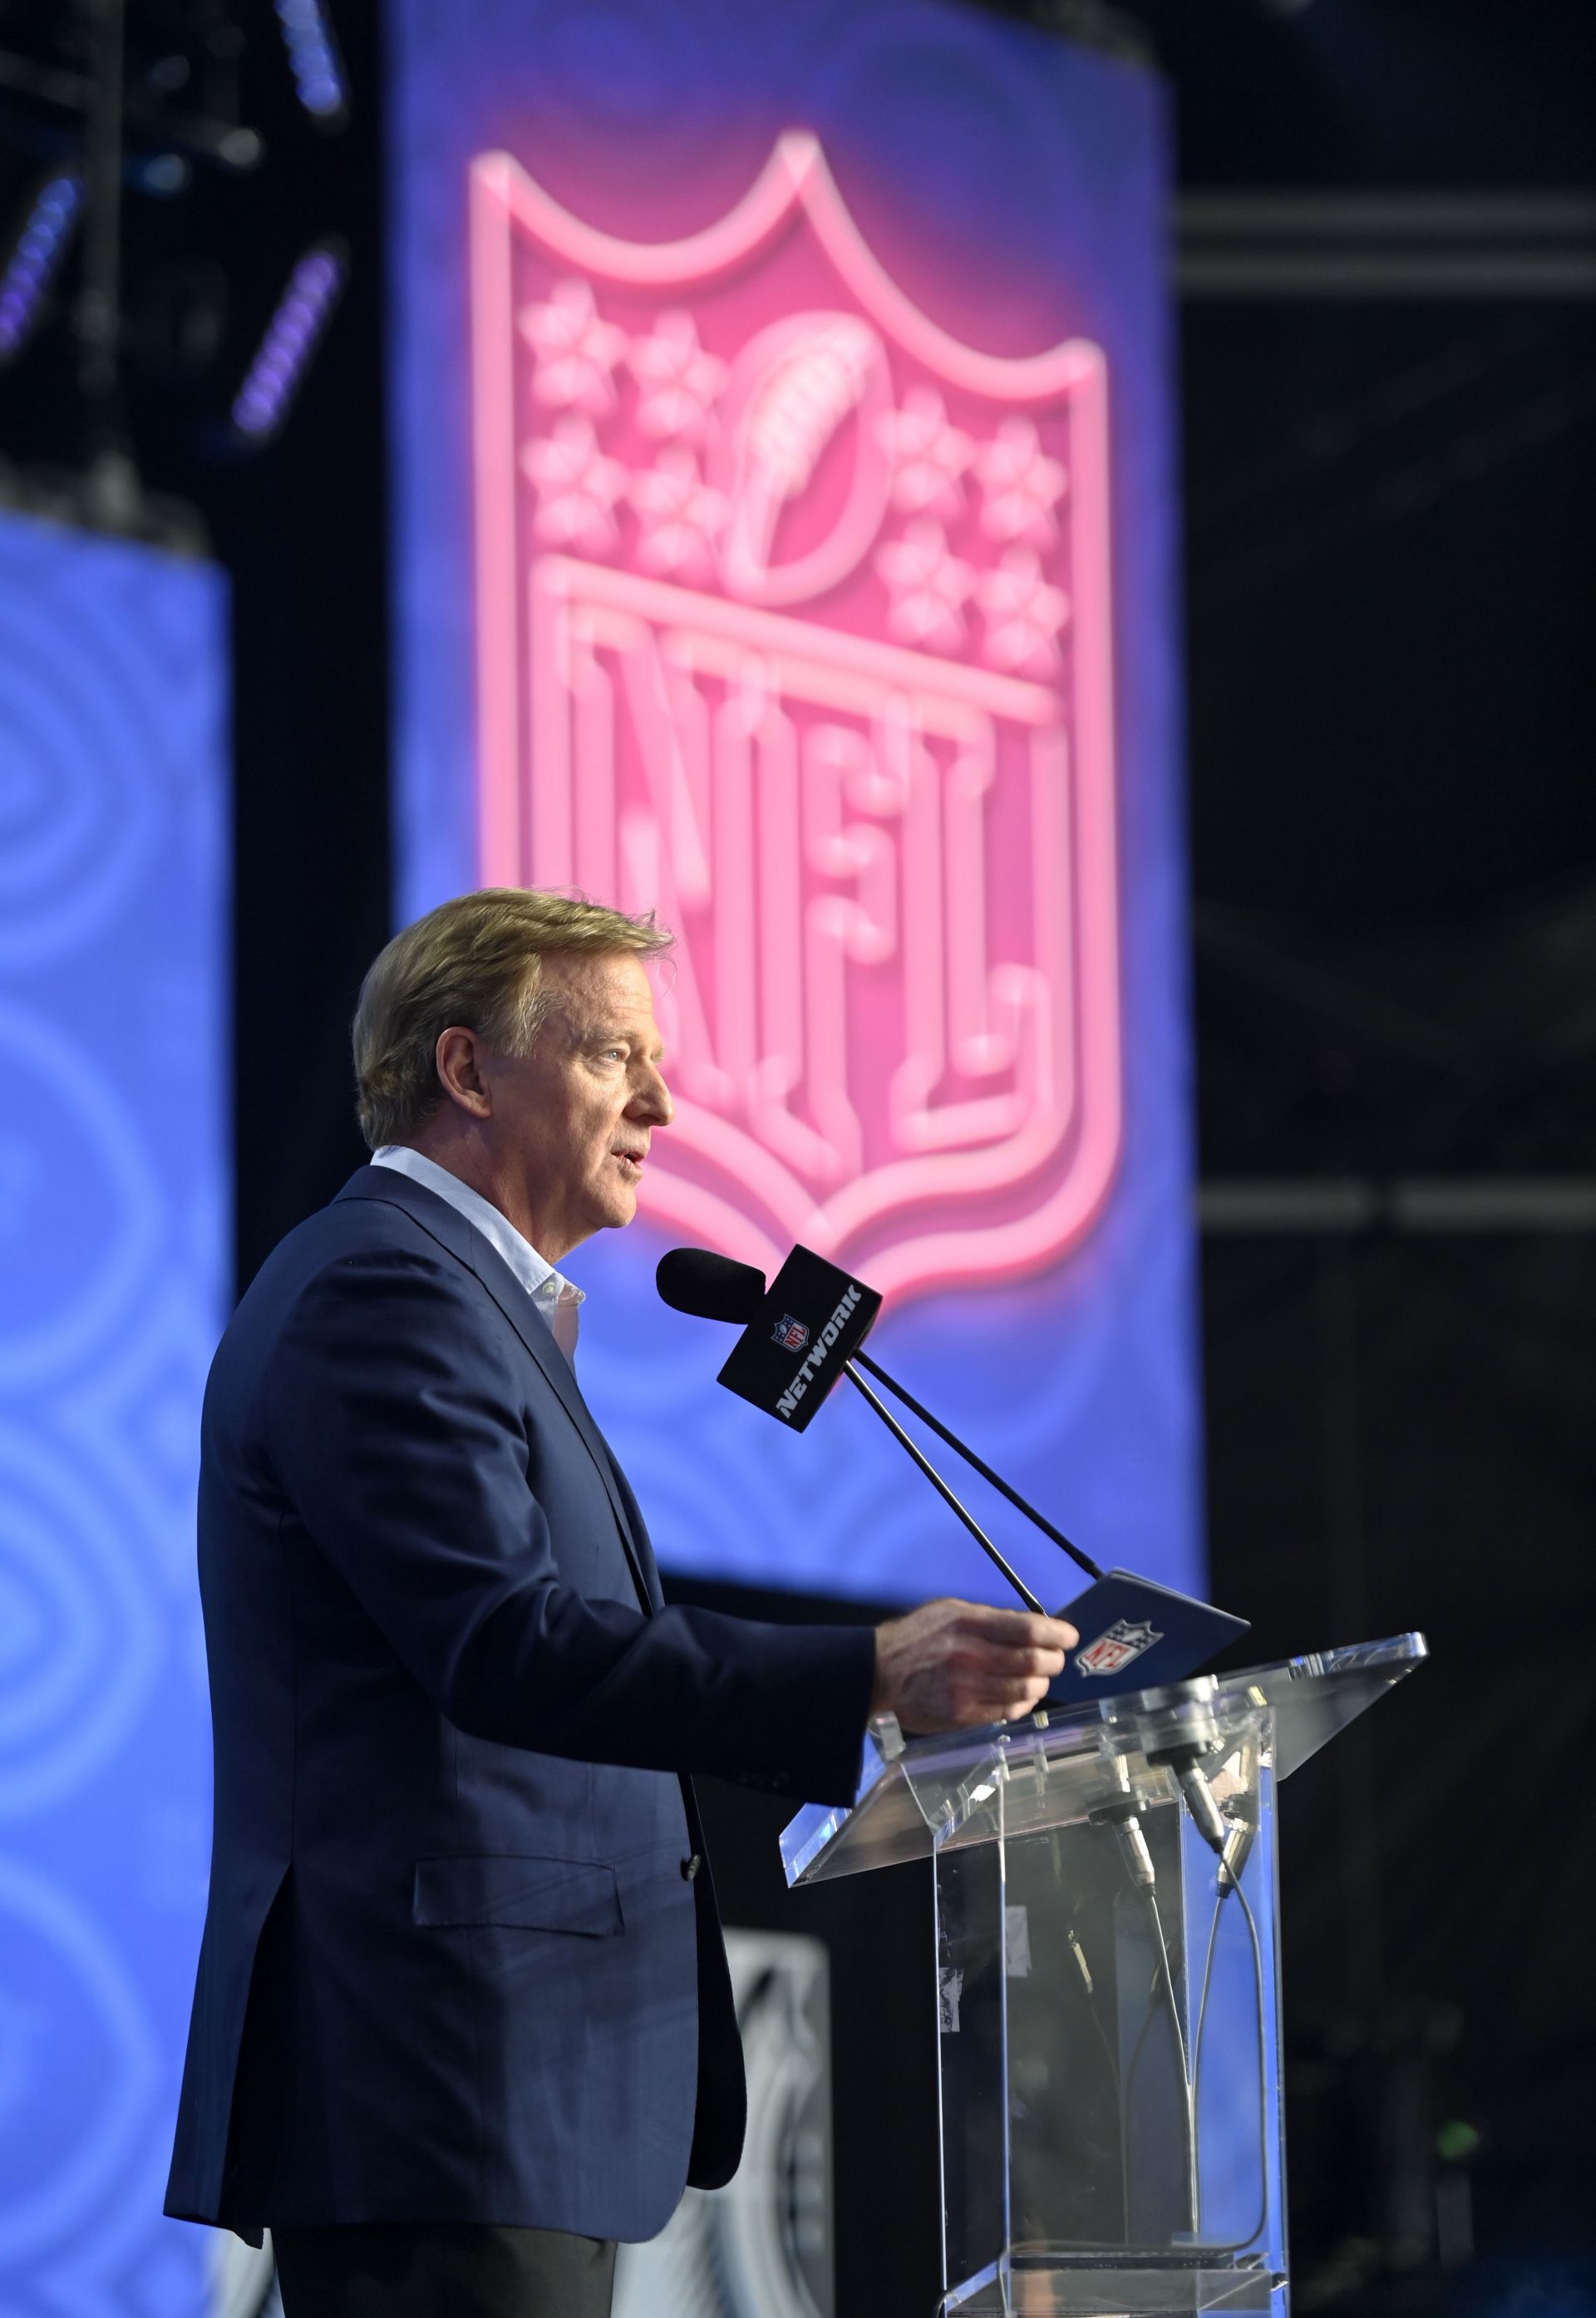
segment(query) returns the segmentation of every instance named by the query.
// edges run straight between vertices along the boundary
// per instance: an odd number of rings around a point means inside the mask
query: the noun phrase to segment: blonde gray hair
[[[444,1101],[435,1057],[438,1037],[450,1027],[470,1028],[502,1053],[524,1056],[550,1010],[541,964],[551,954],[658,954],[672,940],[650,912],[634,916],[581,896],[516,888],[488,888],[461,895],[435,908],[403,930],[380,953],[363,979],[352,1029],[360,1128],[370,1148],[408,1140]]]

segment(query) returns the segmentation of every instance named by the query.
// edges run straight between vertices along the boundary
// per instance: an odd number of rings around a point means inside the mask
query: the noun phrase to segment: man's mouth
[[[627,1171],[634,1174],[641,1174],[647,1152],[619,1149],[613,1154]]]

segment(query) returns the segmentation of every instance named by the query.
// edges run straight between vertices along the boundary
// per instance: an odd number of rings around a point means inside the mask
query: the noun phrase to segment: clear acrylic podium
[[[905,1743],[890,1729],[868,1740],[860,1790],[852,1810],[810,1806],[781,1838],[788,1884],[808,1883],[919,1857],[934,1858],[945,2318],[1190,2318],[1198,2312],[1287,2313],[1275,1786],[1427,1656],[1423,1637],[1412,1635],[1055,1711],[1017,1723]]]

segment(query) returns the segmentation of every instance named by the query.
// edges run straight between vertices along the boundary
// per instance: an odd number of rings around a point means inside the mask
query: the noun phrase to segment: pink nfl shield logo
[[[1072,1661],[1078,1672],[1095,1677],[1116,1674],[1163,1638],[1149,1622],[1120,1619],[1089,1645],[1076,1651]]]
[[[472,289],[480,732],[480,875],[485,882],[572,886],[629,909],[656,907],[678,940],[657,989],[678,1117],[656,1141],[643,1198],[653,1220],[771,1272],[796,1240],[892,1293],[1024,1275],[1057,1258],[1090,1227],[1114,1176],[1121,1130],[1106,370],[1100,349],[1078,339],[1023,359],[987,355],[950,337],[896,289],[858,234],[812,136],[790,132],[740,204],[711,228],[674,244],[618,240],[564,211],[504,153],[472,165]]]

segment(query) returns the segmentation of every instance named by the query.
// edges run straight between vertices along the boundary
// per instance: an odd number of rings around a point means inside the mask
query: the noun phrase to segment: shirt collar
[[[492,1202],[433,1160],[410,1146],[389,1145],[375,1150],[371,1163],[399,1172],[440,1196],[487,1238],[525,1288],[569,1359],[574,1351],[577,1312],[586,1294],[559,1273]]]

